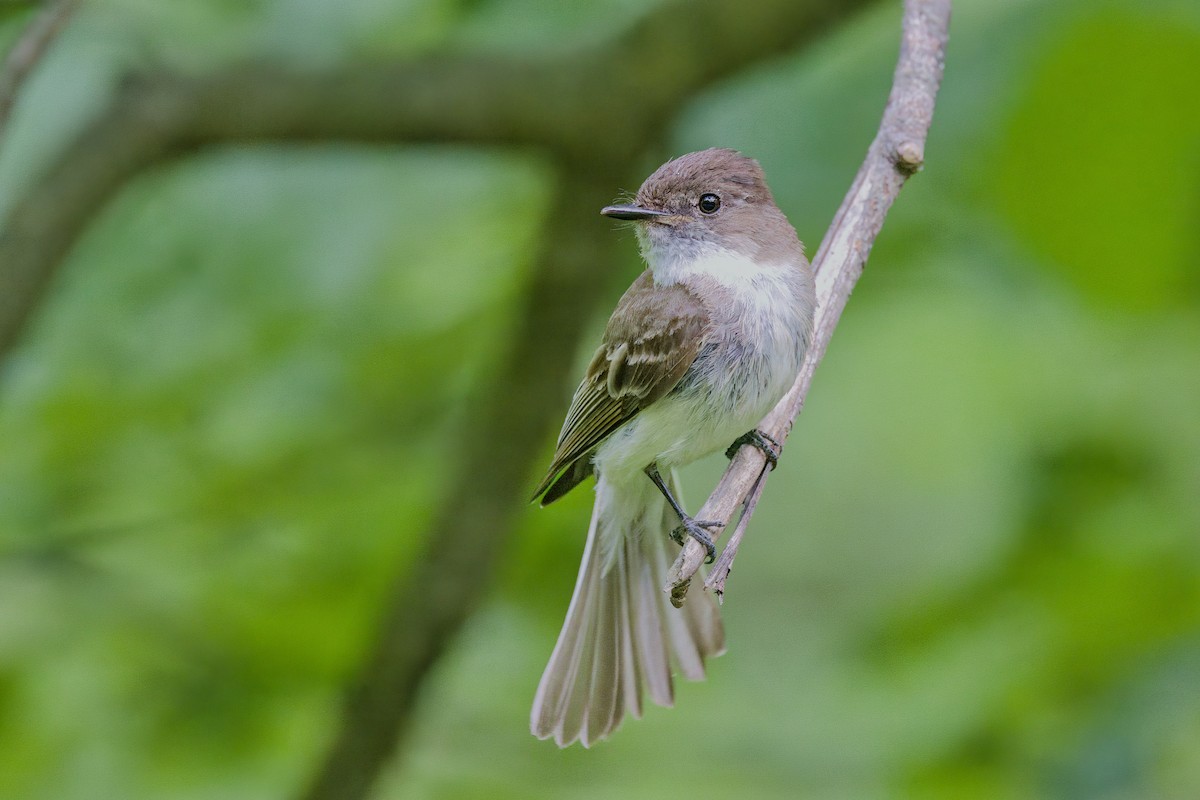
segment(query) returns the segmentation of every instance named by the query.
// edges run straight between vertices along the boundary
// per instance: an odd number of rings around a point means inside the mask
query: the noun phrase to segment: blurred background
[[[1200,6],[1190,0],[956,0],[946,72],[922,172],[901,192],[837,333],[732,575],[724,608],[729,648],[704,683],[678,686],[675,710],[653,708],[596,748],[561,751],[528,735],[528,705],[568,604],[591,505],[587,488],[542,511],[513,495],[483,599],[422,682],[403,743],[374,787],[373,798],[657,798],[697,794],[762,798],[1200,798]],[[536,257],[553,222],[555,162],[536,150],[428,144],[286,143],[206,149],[138,174],[89,220],[15,347],[0,362],[0,796],[15,798],[271,798],[303,793],[339,727],[341,702],[371,649],[393,592],[419,566],[431,520],[459,477],[452,443],[511,337]],[[283,63],[314,72],[435,52],[552,55],[604,44],[657,6],[642,0],[351,0],[191,0],[93,0],[80,9],[25,84],[0,152],[0,213],[7,214],[111,99],[124,73],[151,68],[198,76],[241,62]],[[710,146],[733,146],[761,160],[780,204],[813,253],[876,131],[896,59],[900,7],[889,1],[846,14],[815,42],[744,69],[688,99],[637,169],[581,201],[597,210],[668,156]],[[631,234],[596,215],[595,229],[615,247],[578,351],[555,396],[527,398],[545,409],[536,458],[510,463],[499,447],[492,467],[531,489],[550,452],[577,374],[617,296],[641,269]],[[684,473],[690,505],[705,497],[724,463],[716,456]],[[6,9],[0,35],[10,49],[35,11]]]

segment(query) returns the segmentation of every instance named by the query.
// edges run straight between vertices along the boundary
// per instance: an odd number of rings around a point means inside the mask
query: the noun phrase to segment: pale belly
[[[646,466],[656,462],[661,471],[684,465],[729,446],[737,438],[755,427],[790,387],[798,370],[800,350],[797,343],[780,351],[748,355],[737,347],[732,354],[728,346],[702,355],[677,388],[616,431],[598,448],[594,460],[597,470],[611,480],[640,480]]]
[[[708,340],[679,384],[671,392],[639,413],[598,447],[593,461],[599,473],[612,483],[644,481],[643,470],[655,462],[662,473],[727,447],[736,439],[756,426],[793,384],[811,331],[814,302],[807,270],[768,268],[723,251],[699,261],[673,265],[677,272],[686,266],[703,279],[718,283],[721,300],[710,309],[714,323]]]

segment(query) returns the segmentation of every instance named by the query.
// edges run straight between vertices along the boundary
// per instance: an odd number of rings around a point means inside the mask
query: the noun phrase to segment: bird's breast
[[[706,394],[710,403],[741,420],[750,415],[755,423],[772,408],[792,384],[811,335],[813,308],[811,280],[800,268],[777,267],[742,272],[737,280],[724,282],[705,293],[715,299],[711,308],[712,320],[708,340],[680,386],[680,391]]]
[[[761,266],[743,258],[737,265],[721,262],[719,270],[706,269],[689,274],[682,282],[705,303],[709,319],[704,342],[691,366],[673,389],[616,432],[597,452],[595,463],[602,473],[639,475],[643,466],[656,460],[661,466],[680,466],[726,446],[755,426],[792,385],[811,334],[814,304],[811,277],[806,264]]]

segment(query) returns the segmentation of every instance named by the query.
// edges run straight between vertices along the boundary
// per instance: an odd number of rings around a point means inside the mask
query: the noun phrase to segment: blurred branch
[[[115,191],[147,168],[172,156],[205,146],[262,141],[465,142],[490,145],[535,145],[554,151],[568,161],[605,163],[616,176],[653,142],[676,110],[698,90],[748,65],[812,39],[866,0],[764,0],[750,5],[719,0],[680,0],[649,12],[625,34],[604,45],[556,59],[436,57],[414,62],[358,66],[322,73],[289,71],[263,64],[242,65],[196,79],[164,74],[130,76],[112,102],[14,206],[0,234],[0,361],[10,352],[70,247]]]
[[[532,282],[516,317],[518,327],[506,355],[473,398],[459,441],[446,443],[459,457],[454,484],[439,506],[424,551],[411,575],[401,576],[386,604],[377,640],[344,703],[342,724],[317,776],[303,796],[309,800],[351,800],[364,797],[402,739],[423,677],[486,592],[522,499],[528,495],[528,467],[542,445],[550,406],[557,402],[594,300],[608,278],[597,264],[617,262],[611,230],[598,223],[595,200],[611,191],[611,175],[577,170],[568,171],[552,199],[554,237],[543,237]]]
[[[878,133],[814,260],[818,306],[814,337],[792,388],[759,426],[761,430],[783,444],[802,408],[816,368],[821,360],[849,296],[862,271],[887,212],[907,178],[922,167],[926,136],[931,124],[936,94],[940,85],[952,0],[905,0],[900,53],[891,92]],[[705,587],[722,594],[732,563],[769,472],[763,453],[755,448],[742,447],[696,518],[730,521],[740,505],[744,510],[732,537],[705,581]],[[666,588],[676,606],[682,603],[690,582],[705,558],[705,549],[691,539],[671,567]]]
[[[27,76],[61,31],[78,6],[78,0],[58,0],[46,4],[37,14],[32,22],[16,41],[0,69],[0,141],[2,141],[16,97]]]

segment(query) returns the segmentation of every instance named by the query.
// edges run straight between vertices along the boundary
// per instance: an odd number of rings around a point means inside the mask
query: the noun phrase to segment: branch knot
[[[924,158],[922,144],[912,139],[902,141],[896,146],[892,156],[892,161],[897,169],[906,176],[910,176],[922,169]]]

